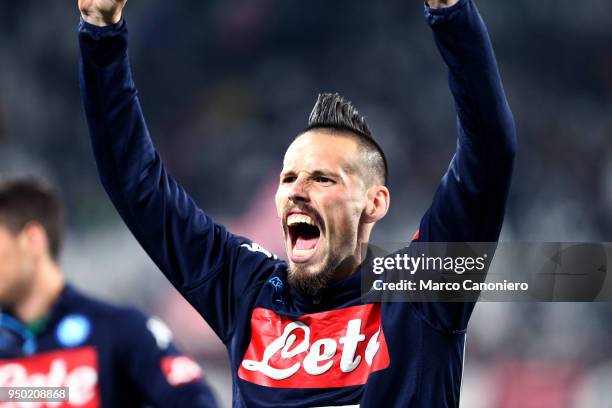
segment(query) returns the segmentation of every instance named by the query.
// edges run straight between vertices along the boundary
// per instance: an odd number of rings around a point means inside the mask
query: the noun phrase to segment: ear
[[[26,224],[19,234],[19,242],[22,247],[22,249],[32,256],[49,256],[49,245],[46,232],[43,226],[36,222],[31,222]]]
[[[390,193],[386,186],[376,185],[369,188],[367,194],[367,201],[365,209],[362,216],[362,222],[367,223],[375,223],[384,217],[389,209],[390,201]]]

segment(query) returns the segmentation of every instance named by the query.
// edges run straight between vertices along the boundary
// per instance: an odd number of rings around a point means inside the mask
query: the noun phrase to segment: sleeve
[[[167,172],[150,138],[130,69],[127,48],[127,29],[125,20],[111,26],[97,27],[81,20],[79,27],[80,61],[80,88],[94,153],[101,182],[121,217],[140,244],[169,280],[206,320],[225,343],[233,331],[236,302],[257,278],[254,271],[267,259],[276,258],[257,251],[249,251],[250,241],[232,234],[202,211],[185,191]]]
[[[457,138],[456,151],[428,209],[420,222],[420,227],[415,239],[422,242],[497,242],[502,226],[506,201],[511,180],[516,147],[516,139],[514,121],[502,85],[491,42],[484,23],[473,0],[461,0],[450,8],[432,9],[425,6],[425,16],[433,32],[436,45],[448,68],[450,90],[454,99],[457,116]],[[460,331],[465,329],[473,308],[473,303],[424,303],[417,306],[429,321],[438,328],[449,331]]]
[[[212,391],[203,378],[203,372],[200,366],[191,358],[182,354],[171,341],[172,337],[170,330],[157,318],[148,318],[138,311],[134,310],[121,311],[121,316],[117,318],[120,330],[118,334],[122,340],[117,343],[120,356],[120,366],[125,368],[124,376],[128,378],[131,387],[145,403],[159,408],[170,407],[183,407],[214,408],[218,406]]]

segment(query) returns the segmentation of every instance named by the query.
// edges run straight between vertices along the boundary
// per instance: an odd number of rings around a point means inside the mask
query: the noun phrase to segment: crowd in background
[[[387,153],[390,166],[391,212],[375,229],[374,240],[407,241],[413,235],[455,148],[455,118],[444,65],[435,47],[418,1],[323,1],[221,0],[171,2],[151,0],[128,4],[126,14],[130,35],[130,57],[148,125],[167,167],[209,214],[282,256],[281,232],[274,212],[273,195],[285,148],[303,127],[318,92],[336,91],[348,97],[367,118],[375,136]],[[517,125],[519,148],[502,240],[527,241],[612,241],[612,29],[612,5],[604,0],[542,2],[489,0],[478,3],[492,37],[507,94]],[[66,272],[82,289],[117,301],[135,303],[163,317],[190,352],[200,358],[225,403],[232,399],[225,351],[194,311],[174,292],[125,229],[98,182],[79,95],[76,3],[21,1],[0,4],[0,173],[43,175],[59,188],[70,212],[69,240],[63,260]],[[477,306],[468,334],[466,368],[462,396],[465,408],[610,407],[612,377],[612,306],[606,304],[482,303]]]

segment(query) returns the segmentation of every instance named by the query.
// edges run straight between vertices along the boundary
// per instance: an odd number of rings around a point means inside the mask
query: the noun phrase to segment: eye
[[[324,176],[318,176],[314,178],[314,180],[315,182],[323,184],[330,184],[334,182],[332,179]]]
[[[281,181],[283,183],[291,183],[295,181],[296,179],[296,177],[292,175],[282,176]]]

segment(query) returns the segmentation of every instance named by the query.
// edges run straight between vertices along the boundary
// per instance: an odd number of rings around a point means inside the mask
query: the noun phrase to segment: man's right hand
[[[123,8],[128,0],[78,0],[78,6],[82,19],[88,23],[98,26],[104,26],[114,24],[120,21]]]

